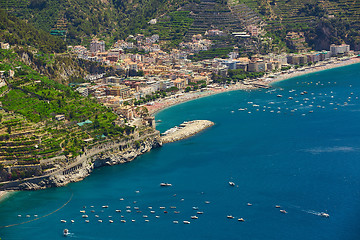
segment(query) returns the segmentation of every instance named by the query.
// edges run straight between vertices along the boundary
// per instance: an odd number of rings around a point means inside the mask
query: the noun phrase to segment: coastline
[[[5,198],[9,193],[10,192],[4,191],[0,191],[0,202],[5,199]]]
[[[165,109],[182,103],[209,96],[221,93],[239,90],[249,90],[258,89],[257,85],[261,85],[270,87],[272,84],[286,80],[296,77],[301,76],[308,74],[322,71],[336,68],[360,63],[360,57],[355,57],[343,61],[328,63],[324,63],[318,66],[313,66],[306,69],[301,69],[295,70],[281,74],[273,78],[264,79],[257,79],[247,84],[239,83],[233,84],[226,87],[218,88],[213,88],[202,91],[184,93],[181,95],[170,97],[171,98],[160,99],[154,102],[154,104],[150,106],[146,105],[150,115],[154,115],[159,112]]]

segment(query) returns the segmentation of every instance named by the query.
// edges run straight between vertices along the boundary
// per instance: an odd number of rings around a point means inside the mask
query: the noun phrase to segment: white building
[[[349,52],[350,50],[350,46],[346,44],[338,45],[332,44],[330,47],[331,56],[335,56],[339,54],[343,54]]]

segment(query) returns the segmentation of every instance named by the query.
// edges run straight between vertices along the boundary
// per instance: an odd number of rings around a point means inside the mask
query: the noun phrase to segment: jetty
[[[208,120],[195,120],[193,121],[187,121],[183,123],[164,132],[161,137],[162,143],[168,143],[173,142],[187,138],[196,134],[204,130],[205,129],[214,125],[214,123]]]

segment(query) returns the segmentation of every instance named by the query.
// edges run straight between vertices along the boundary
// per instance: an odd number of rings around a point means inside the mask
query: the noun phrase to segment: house
[[[65,120],[65,116],[66,115],[60,114],[55,116],[55,120],[60,121]]]

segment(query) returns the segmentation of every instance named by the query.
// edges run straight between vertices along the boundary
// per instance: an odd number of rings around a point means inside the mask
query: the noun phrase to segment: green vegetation
[[[213,74],[212,73],[212,78],[213,82],[218,83],[225,83],[230,84],[231,82],[235,82],[242,81],[248,79],[253,79],[261,77],[266,73],[262,72],[246,72],[241,69],[238,69],[234,70],[228,70],[228,77],[223,77],[219,75]]]
[[[282,39],[285,39],[286,33],[290,31],[300,31],[305,33],[306,41],[313,48],[318,50],[325,49],[329,49],[329,45],[332,43],[338,44],[344,42],[349,43],[352,49],[360,49],[360,10],[360,1],[344,0],[326,0],[322,1],[310,0],[274,0],[270,1],[260,0],[240,0],[237,2],[245,4],[259,14],[260,14],[267,24],[265,28],[268,32],[274,33]]]
[[[15,17],[10,15],[5,11],[0,9],[0,38],[11,45],[17,44],[26,46],[29,45],[33,46],[39,49],[44,52],[65,52],[66,48],[65,42],[58,38],[52,36],[45,32],[46,31],[36,29],[35,27]]]
[[[197,52],[199,53],[192,55],[189,56],[189,60],[190,59],[194,61],[198,61],[206,59],[221,58],[227,58],[229,53],[230,52],[234,49],[231,47],[226,47],[222,48],[213,48],[209,50]]]
[[[15,76],[7,79],[9,91],[0,98],[2,103],[0,132],[0,164],[11,164],[20,165],[39,164],[41,160],[63,155],[70,157],[77,156],[92,145],[102,141],[125,138],[129,134],[133,132],[134,128],[115,124],[118,117],[108,108],[97,103],[95,99],[85,98],[74,92],[71,88],[56,82],[46,76],[40,74],[22,62],[20,57],[14,51],[0,49],[0,69],[7,71],[11,69],[15,72]],[[13,171],[10,176],[5,175],[0,179],[15,179],[41,174],[41,169],[29,168],[25,170],[21,168]],[[37,57],[42,61],[47,62],[52,60],[40,52]],[[56,115],[63,115],[65,120],[56,120]],[[85,121],[90,122],[81,126],[77,124]]]
[[[66,31],[66,41],[71,44],[88,44],[93,36],[97,36],[111,43],[118,39],[122,39],[131,34],[138,33],[143,29],[147,28],[149,20],[161,15],[175,10],[189,0],[135,0],[131,1],[113,0],[106,1],[96,0],[79,0],[75,1],[67,0],[62,1],[54,0],[8,0],[6,1],[0,1],[0,8],[4,9],[21,18],[29,21],[36,27],[49,33],[53,30],[60,31]]]
[[[164,47],[169,49],[177,46],[181,42],[194,20],[189,17],[189,11],[175,11],[177,12],[172,12],[159,19],[157,24],[151,25],[141,32],[145,34],[158,34],[160,38],[160,41],[166,41],[167,43]]]

